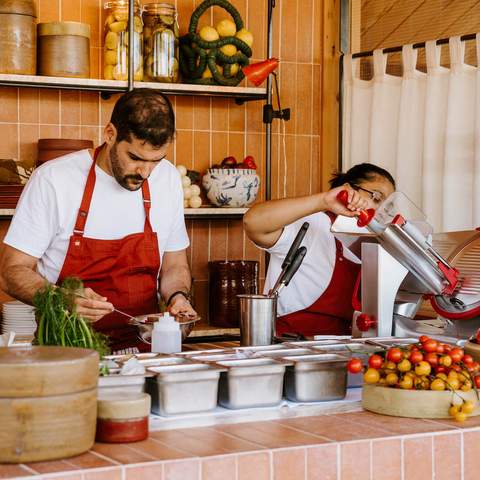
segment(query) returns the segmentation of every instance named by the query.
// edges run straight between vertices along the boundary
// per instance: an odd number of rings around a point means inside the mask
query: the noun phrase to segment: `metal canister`
[[[241,346],[257,346],[268,345],[273,344],[275,324],[277,312],[277,296],[270,297],[265,295],[251,295],[245,294],[238,296],[240,303],[240,320]]]

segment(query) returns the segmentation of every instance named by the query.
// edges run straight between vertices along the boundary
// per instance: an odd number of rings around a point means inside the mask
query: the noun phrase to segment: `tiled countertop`
[[[132,444],[114,445],[97,443],[89,453],[63,460],[19,465],[0,465],[0,478],[31,477],[37,479],[100,480],[129,480],[133,479],[180,480],[319,480],[327,479],[356,480],[383,479],[387,480],[443,478],[472,480],[477,478],[480,465],[480,417],[470,418],[462,425],[449,420],[419,420],[384,416],[363,412],[345,413],[260,422],[151,432],[149,440]]]

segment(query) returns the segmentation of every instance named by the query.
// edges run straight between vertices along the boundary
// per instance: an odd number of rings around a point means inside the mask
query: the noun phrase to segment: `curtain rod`
[[[365,52],[360,52],[352,54],[352,58],[357,58],[373,56],[373,51],[363,51]],[[402,52],[402,46],[398,46],[396,47],[390,47],[382,49],[383,53],[393,53]],[[475,40],[477,34],[467,34],[460,37],[462,41]],[[436,41],[436,45],[443,45],[449,43],[449,38],[443,38],[445,39],[440,39]],[[413,46],[414,49],[423,48],[425,47],[425,42],[414,43]]]

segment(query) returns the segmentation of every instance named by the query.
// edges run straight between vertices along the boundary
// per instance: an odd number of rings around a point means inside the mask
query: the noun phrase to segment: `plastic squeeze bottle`
[[[152,333],[152,346],[151,351],[155,353],[174,353],[181,352],[181,347],[182,337],[180,324],[167,312],[165,312],[154,325]]]

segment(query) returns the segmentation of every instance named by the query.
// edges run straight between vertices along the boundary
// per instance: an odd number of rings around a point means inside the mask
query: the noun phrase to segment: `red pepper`
[[[261,62],[255,63],[242,68],[244,75],[257,87],[261,85],[269,75],[271,73],[278,67],[279,63],[276,58],[271,58]]]
[[[242,161],[244,168],[251,169],[257,169],[256,163],[255,162],[253,156],[248,156]]]
[[[224,168],[236,168],[237,164],[237,160],[232,156],[228,156],[222,160],[221,165]]]

